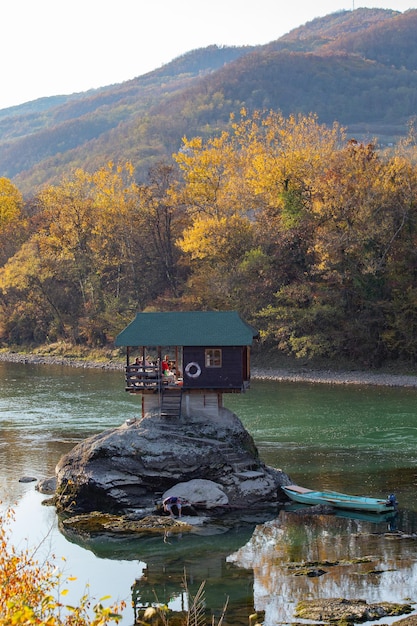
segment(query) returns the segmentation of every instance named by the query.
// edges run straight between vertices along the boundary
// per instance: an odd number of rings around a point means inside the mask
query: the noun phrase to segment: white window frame
[[[222,349],[218,348],[205,348],[205,368],[222,368]]]

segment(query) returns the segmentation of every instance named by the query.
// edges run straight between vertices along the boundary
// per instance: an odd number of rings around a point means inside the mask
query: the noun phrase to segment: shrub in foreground
[[[112,622],[120,623],[124,602],[106,608],[102,603],[110,597],[106,596],[94,605],[87,593],[80,600],[78,606],[67,605],[64,601],[69,590],[65,586],[76,578],[72,577],[65,578],[52,560],[39,563],[36,557],[37,549],[17,549],[10,543],[10,525],[13,521],[13,511],[9,509],[0,515],[0,626],[28,626],[41,624],[47,626],[103,626]]]

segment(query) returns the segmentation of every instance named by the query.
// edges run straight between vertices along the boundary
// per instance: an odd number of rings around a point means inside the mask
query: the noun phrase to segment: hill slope
[[[143,181],[150,165],[179,149],[183,135],[208,135],[217,132],[227,124],[231,112],[237,113],[243,105],[250,109],[276,109],[287,115],[293,112],[317,112],[320,121],[330,124],[336,120],[348,127],[350,133],[390,141],[406,132],[408,119],[415,114],[417,101],[417,45],[415,41],[417,10],[402,13],[378,9],[358,9],[354,11],[343,11],[315,20],[264,46],[233,48],[213,46],[188,53],[157,70],[127,82],[86,93],[44,99],[0,111],[0,176],[11,178],[25,194],[30,195],[44,182],[53,181],[68,169],[75,167],[96,168],[109,160],[131,160],[135,165],[138,179]]]

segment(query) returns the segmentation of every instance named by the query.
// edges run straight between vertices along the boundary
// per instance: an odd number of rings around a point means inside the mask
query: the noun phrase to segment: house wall
[[[200,393],[184,394],[181,413],[183,416],[190,417],[197,417],[202,416],[208,418],[219,418],[219,411],[222,406],[222,399],[221,394],[213,393]]]
[[[147,415],[145,414],[159,413],[161,406],[161,399],[160,394],[155,394],[150,395],[148,394],[142,394],[142,416]]]
[[[222,363],[221,367],[205,367],[205,347],[183,347],[183,385],[184,389],[241,389],[244,382],[243,375],[244,369],[243,360],[247,358],[243,347],[239,346],[235,347],[223,347],[219,346],[222,352]],[[186,368],[189,363],[194,363],[198,365],[202,372],[196,377],[187,375]],[[196,368],[192,368],[191,373],[195,372]]]
[[[182,402],[181,415],[188,417],[195,417],[200,416],[216,418],[219,416],[219,411],[223,406],[221,393],[211,392],[193,392],[183,394]],[[159,394],[148,395],[144,394],[142,397],[142,407],[138,412],[138,416],[142,413],[142,416],[149,415],[158,415],[161,407],[160,397]]]

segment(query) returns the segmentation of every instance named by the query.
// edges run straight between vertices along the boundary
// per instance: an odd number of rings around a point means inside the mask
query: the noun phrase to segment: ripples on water
[[[264,458],[268,462],[283,468],[300,482],[310,481],[314,487],[334,488],[340,490],[353,487],[362,494],[361,483],[364,479],[383,492],[402,489],[406,502],[412,494],[411,485],[400,478],[401,470],[414,468],[417,460],[417,390],[412,389],[342,386],[255,382],[251,391],[244,396],[227,398],[227,404],[237,412],[253,435]],[[323,486],[323,473],[329,476]]]
[[[185,566],[197,584],[207,579],[207,594],[215,606],[229,594],[231,624],[247,623],[247,616],[254,604],[258,610],[266,610],[265,626],[293,620],[294,601],[303,597],[363,597],[371,601],[417,599],[416,544],[414,539],[387,539],[384,535],[390,524],[332,517],[300,518],[292,513],[275,510],[269,520],[236,520],[229,531],[206,539],[194,537],[142,540],[99,538],[84,545],[59,533],[54,509],[41,506],[42,496],[34,491],[33,484],[26,485],[16,482],[21,475],[32,475],[38,478],[53,475],[56,461],[78,441],[90,435],[119,425],[140,413],[140,402],[124,393],[123,373],[117,372],[0,363],[0,457],[1,497],[8,502],[18,501],[14,538],[20,543],[25,537],[35,545],[48,534],[48,550],[66,558],[66,572],[80,577],[73,593],[79,598],[87,581],[97,598],[111,591],[113,598],[131,599],[132,587],[145,598],[151,583],[173,608],[182,602],[181,580]],[[249,392],[241,396],[224,396],[225,404],[237,413],[255,440],[262,458],[266,463],[283,469],[297,482],[309,487],[342,491],[365,495],[386,495],[394,491],[400,503],[400,512],[394,524],[403,531],[416,532],[417,390],[279,383],[254,381]],[[373,554],[372,567],[384,572],[373,578],[366,574],[365,567],[334,566],[321,578],[295,577],[289,566],[300,560],[357,557]],[[123,623],[131,624],[133,619],[129,608]]]

